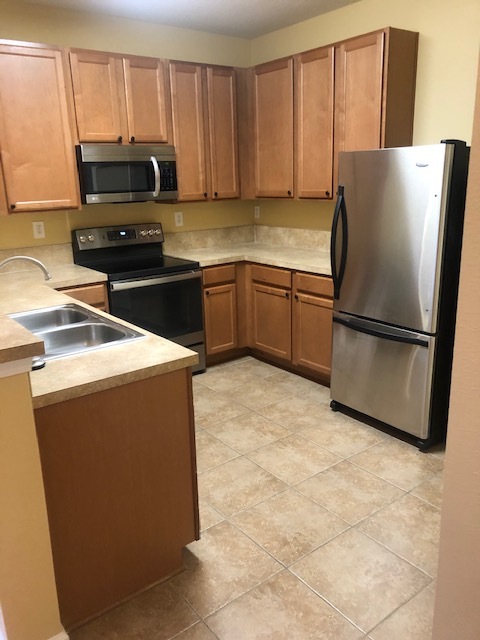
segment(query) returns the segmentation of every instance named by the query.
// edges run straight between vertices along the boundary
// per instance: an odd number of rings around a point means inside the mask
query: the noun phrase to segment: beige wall
[[[444,488],[439,561],[433,640],[478,640],[480,636],[480,417],[480,169],[480,79],[479,75],[475,124],[469,175],[455,346],[452,374],[452,386],[444,480]]]
[[[63,632],[59,616],[41,471],[31,400],[29,378],[26,373],[6,378],[0,378],[0,404],[2,411],[0,426],[0,564],[2,573],[0,579],[0,607],[3,613],[8,640],[45,640]]]
[[[388,0],[363,0],[336,11],[250,41],[118,18],[94,16],[84,13],[40,7],[16,0],[0,0],[0,37],[36,41],[137,54],[241,66],[247,66],[327,44],[386,26],[392,26],[420,32],[414,144],[434,143],[445,137],[471,140],[476,69],[479,43],[480,0]],[[122,210],[97,205],[92,213],[62,213],[22,214],[22,223],[14,215],[0,221],[0,249],[33,245],[43,241],[33,241],[32,221],[43,220],[47,228],[46,244],[69,241],[69,228],[84,224],[81,220],[95,218],[97,224],[109,224],[116,215],[121,223],[140,219],[161,221],[168,231],[177,231],[173,224],[173,212],[182,208],[186,230],[253,223],[253,203],[224,202],[177,205],[143,205]],[[332,203],[261,201],[260,224],[329,230],[333,207]]]

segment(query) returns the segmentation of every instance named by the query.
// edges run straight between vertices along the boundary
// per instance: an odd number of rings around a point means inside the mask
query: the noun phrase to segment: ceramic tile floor
[[[184,555],[185,571],[72,633],[71,640],[310,640],[430,640],[435,586],[442,485],[443,450],[425,454],[413,447],[329,408],[329,390],[322,386],[249,357],[219,365],[193,378],[202,538],[188,547]]]

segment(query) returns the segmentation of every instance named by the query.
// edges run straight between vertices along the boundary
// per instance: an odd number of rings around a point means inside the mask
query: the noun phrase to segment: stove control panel
[[[161,223],[145,223],[143,224],[128,224],[130,225],[79,229],[72,231],[73,250],[77,251],[106,248],[118,246],[159,243],[163,243],[164,237]]]

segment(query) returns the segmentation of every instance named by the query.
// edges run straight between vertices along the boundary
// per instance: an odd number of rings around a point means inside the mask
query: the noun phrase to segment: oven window
[[[98,163],[83,163],[82,167],[83,179],[83,188],[86,193],[96,194],[109,193],[140,192],[153,192],[155,189],[155,177],[152,163],[148,161],[132,162]]]
[[[190,279],[110,292],[110,313],[163,337],[173,339],[203,331],[203,319],[201,278],[196,277]],[[188,345],[188,338],[185,342],[179,341]]]

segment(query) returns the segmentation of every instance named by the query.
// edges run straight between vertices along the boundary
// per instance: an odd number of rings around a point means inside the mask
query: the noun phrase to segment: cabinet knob
[[[288,299],[290,296],[289,292],[286,292],[285,295],[286,298]]]
[[[291,196],[292,193],[291,190],[288,190],[287,192],[288,196]]]
[[[298,300],[299,299],[297,294],[296,293],[294,297],[297,302]]]
[[[330,192],[328,191],[325,192],[327,197],[331,196],[330,195]]]
[[[136,142],[135,141],[135,137],[133,136],[131,136],[130,141],[132,143]]]
[[[14,204],[10,204],[10,209],[14,210],[16,207],[16,205]]]
[[[117,137],[117,141],[118,143],[122,143],[123,139],[123,138],[121,135]]]
[[[208,296],[210,295],[210,291],[207,290],[205,293],[207,297]]]
[[[203,192],[205,193],[203,194],[206,199],[208,195],[207,192]]]
[[[218,196],[218,192],[214,192],[214,196],[217,197]]]

